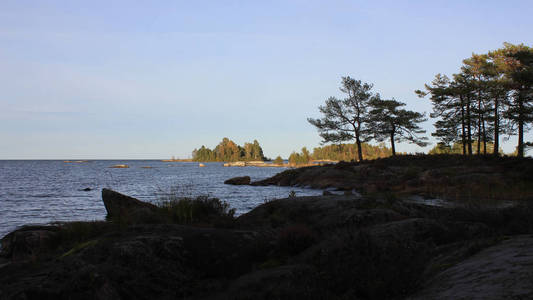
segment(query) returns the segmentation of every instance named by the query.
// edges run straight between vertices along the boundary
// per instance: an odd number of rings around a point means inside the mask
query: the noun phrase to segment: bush
[[[275,160],[272,162],[277,165],[282,165],[284,162],[282,158],[280,157],[282,156],[277,156]]]

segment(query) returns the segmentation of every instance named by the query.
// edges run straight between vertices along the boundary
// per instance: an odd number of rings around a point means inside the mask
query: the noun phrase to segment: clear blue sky
[[[317,108],[330,96],[341,96],[339,89],[340,78],[347,75],[373,84],[376,92],[406,102],[409,109],[430,112],[428,100],[418,99],[413,92],[432,80],[436,73],[450,74],[457,72],[463,58],[501,47],[503,42],[533,44],[533,5],[530,1],[174,1],[46,1],[2,0],[0,4],[0,159],[35,158],[147,158],[188,157],[193,149],[202,145],[213,147],[225,136],[240,144],[257,138],[268,157],[288,156],[291,151],[318,146],[320,139],[315,129],[306,121],[306,117],[319,117]],[[399,151],[427,150],[408,145],[399,145]],[[515,144],[505,142],[504,151],[511,152]],[[429,121],[425,126],[429,133],[434,129]]]

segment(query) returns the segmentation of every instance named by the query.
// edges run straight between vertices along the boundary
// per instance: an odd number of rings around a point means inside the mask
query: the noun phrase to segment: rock
[[[446,269],[425,283],[422,289],[409,299],[533,299],[533,291],[532,279],[533,269],[533,236],[516,236],[504,241],[497,245],[482,250],[469,258]]]
[[[139,200],[122,194],[109,189],[102,189],[102,198],[105,207],[107,211],[107,217],[111,218],[125,216],[129,216],[141,213],[145,214],[157,208],[155,205],[145,202]]]
[[[224,163],[223,167],[244,167],[246,166],[246,162],[242,161],[238,161],[236,162],[232,162]]]
[[[235,177],[224,181],[224,184],[239,185],[249,185],[251,181],[251,180],[250,176],[243,176],[241,177]]]
[[[324,290],[320,288],[318,271],[309,265],[290,265],[256,271],[245,275],[239,278],[229,287],[227,296],[222,298],[233,299],[321,299],[332,298]]]
[[[53,241],[55,237],[57,237],[59,228],[55,226],[26,226],[12,232],[5,236],[1,241],[2,248],[0,254],[0,256],[15,262],[31,260],[35,260],[38,255],[51,249],[54,245]]]
[[[129,166],[125,164],[116,164],[118,165],[114,165],[109,168],[129,168]]]
[[[88,187],[86,188],[85,188],[81,191],[91,191],[92,189]]]
[[[205,167],[205,164],[201,163],[200,162],[198,166],[201,167]]]

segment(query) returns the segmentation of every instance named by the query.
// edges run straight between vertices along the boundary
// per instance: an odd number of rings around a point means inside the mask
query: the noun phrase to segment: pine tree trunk
[[[391,132],[391,137],[390,135],[391,140],[391,144],[392,154],[394,156],[396,155],[395,146],[394,136],[394,132]]]
[[[482,122],[481,115],[481,102],[479,98],[478,99],[478,115],[477,133],[477,155],[480,155],[481,153],[481,133],[482,135],[481,126]]]
[[[358,151],[358,161],[362,161],[363,160],[362,149],[361,142],[359,138],[359,135],[356,135],[356,140]]]
[[[499,100],[497,96],[495,99],[494,106],[495,104],[494,115],[495,118],[494,123],[494,147],[493,154],[496,156],[500,155],[499,154],[499,106]]]
[[[524,157],[524,136],[523,138],[524,132],[524,118],[523,111],[524,109],[521,95],[519,95],[518,103],[519,107],[518,118],[518,137],[517,156],[520,157]]]
[[[471,155],[473,154],[472,147],[472,140],[471,125],[472,127],[471,120],[471,115],[470,108],[471,110],[470,103],[470,99],[468,96],[467,108],[466,106],[467,119],[467,123],[468,141],[467,139],[468,145],[468,154]]]
[[[465,120],[465,113],[463,100],[463,96],[461,95],[460,94],[461,108],[461,126],[462,132],[461,136],[462,148],[462,154],[465,155],[466,155],[466,143]]]
[[[486,134],[485,121],[483,117],[482,118],[482,123],[483,139],[483,154],[486,155],[487,153],[487,143]]]

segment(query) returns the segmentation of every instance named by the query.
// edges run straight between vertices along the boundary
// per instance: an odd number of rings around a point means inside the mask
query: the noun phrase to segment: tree
[[[431,85],[425,85],[427,92],[415,91],[421,97],[431,94],[430,98],[433,104],[433,113],[429,116],[440,119],[435,123],[436,131],[432,135],[440,139],[441,143],[448,145],[461,139],[464,155],[468,145],[468,154],[472,155],[472,136],[477,136],[476,146],[478,155],[482,153],[481,145],[485,154],[493,148],[493,155],[499,155],[500,151],[499,144],[500,134],[518,135],[517,155],[523,157],[525,148],[530,144],[524,141],[524,134],[528,131],[533,120],[533,48],[521,44],[517,45],[505,43],[503,48],[491,51],[487,54],[475,54],[464,60],[459,74],[454,74],[452,82],[444,76],[438,74]],[[494,147],[488,145],[493,141]]]
[[[263,154],[263,150],[256,139],[253,143],[245,143],[243,148],[228,138],[225,138],[212,150],[203,146],[199,149],[195,149],[192,154],[192,156],[194,161],[239,161],[262,160],[266,159]]]
[[[371,92],[373,84],[363,83],[359,80],[355,80],[349,77],[342,77],[341,87],[340,90],[348,96],[342,100],[331,96],[326,102],[324,106],[320,106],[319,110],[324,116],[320,119],[308,118],[308,122],[315,126],[323,140],[322,143],[332,142],[336,143],[355,139],[357,146],[359,162],[363,160],[362,143],[372,138],[372,136],[367,127],[367,115],[368,103],[375,95]]]
[[[422,98],[430,93],[430,99],[433,105],[433,111],[430,115],[431,118],[439,118],[434,124],[436,130],[432,135],[439,139],[441,146],[445,145],[449,145],[460,140],[462,145],[463,155],[472,155],[472,128],[474,119],[473,114],[472,100],[473,98],[471,81],[463,74],[454,74],[452,82],[446,75],[437,74],[431,84],[424,85],[427,92],[416,90],[415,93]]]
[[[311,159],[311,156],[309,152],[306,147],[303,147],[301,153],[292,152],[290,156],[289,157],[289,164],[294,165],[310,164],[309,163]]]
[[[525,146],[529,145],[524,140],[524,133],[529,129],[527,124],[533,122],[533,48],[526,46],[522,44],[516,45],[505,43],[503,48],[492,52],[493,55],[503,62],[500,66],[508,81],[508,87],[510,91],[511,97],[508,109],[505,113],[506,117],[514,124],[518,126],[518,135],[517,156],[523,157]]]
[[[281,157],[282,156],[277,156],[273,162],[274,164],[278,165],[282,165],[284,161],[283,160]]]
[[[395,146],[395,142],[400,142],[407,141],[423,147],[427,145],[427,137],[421,137],[418,135],[426,132],[418,124],[427,120],[424,115],[418,112],[406,110],[402,108],[406,104],[395,100],[382,100],[379,96],[375,96],[369,103],[372,109],[369,114],[369,129],[373,134],[373,138],[379,142],[389,139],[391,144],[392,156],[396,155]]]

